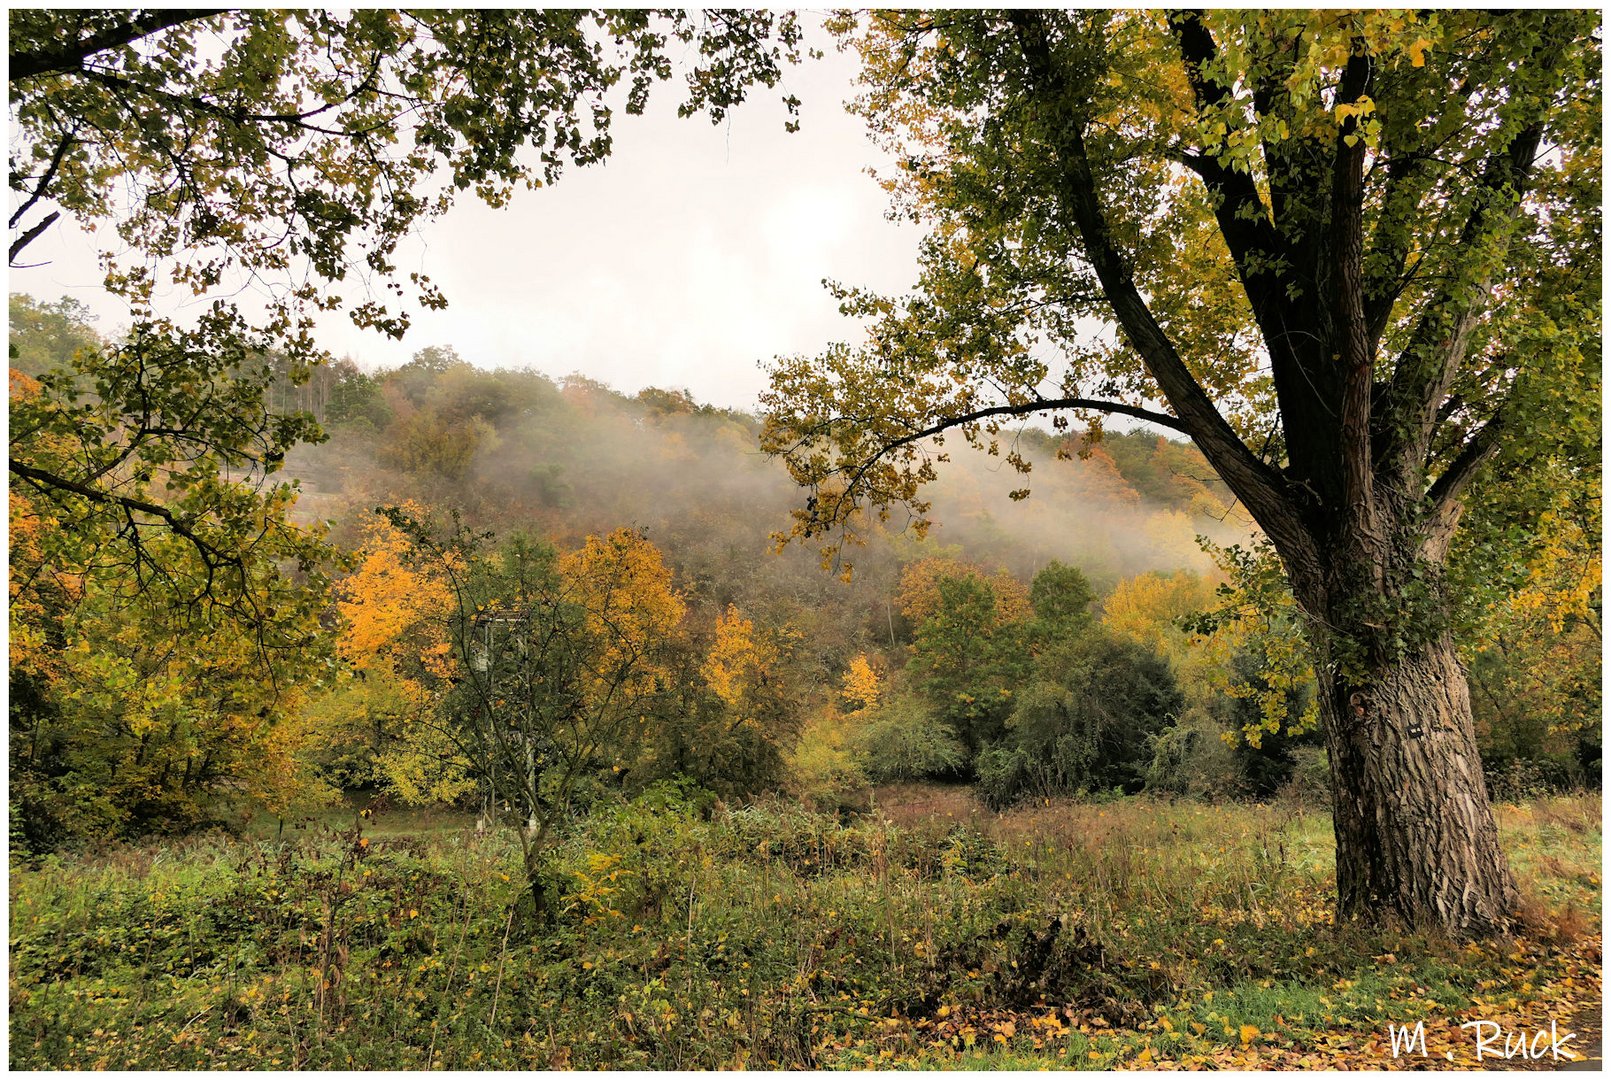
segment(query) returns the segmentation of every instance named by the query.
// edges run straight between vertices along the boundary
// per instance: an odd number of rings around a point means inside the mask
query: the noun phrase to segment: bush
[[[1239,791],[1240,775],[1234,751],[1225,738],[1226,729],[1202,708],[1192,707],[1185,710],[1177,722],[1151,737],[1152,757],[1144,770],[1147,790],[1195,798],[1220,797]]]
[[[907,695],[898,695],[875,709],[865,727],[855,735],[853,744],[867,777],[875,783],[883,783],[954,776],[966,763],[966,751],[949,727],[927,710],[921,701]]]
[[[793,753],[788,756],[788,790],[806,804],[821,809],[834,809],[842,805],[850,793],[866,786],[867,778],[847,743],[845,720],[835,713],[815,716],[805,724]]]
[[[1144,787],[1154,739],[1182,709],[1183,700],[1167,662],[1142,644],[1096,631],[1049,651],[1039,660],[1040,679],[1022,692],[1009,722],[1007,735],[994,750],[980,755],[976,763],[982,796],[994,806],[1006,805],[1027,795],[1069,794],[1117,788],[1132,794]]]
[[[1491,799],[1496,802],[1520,803],[1550,795],[1575,790],[1581,787],[1580,778],[1572,764],[1549,758],[1514,758],[1510,759],[1485,759],[1484,764],[1485,778]]]
[[[1002,810],[1028,794],[1034,778],[1030,771],[1027,757],[1015,749],[999,746],[983,750],[975,760],[976,790],[980,799],[993,810]]]

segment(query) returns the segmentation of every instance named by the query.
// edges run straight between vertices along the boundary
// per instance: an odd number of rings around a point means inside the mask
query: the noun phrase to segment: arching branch
[[[1169,414],[1116,402],[1076,397],[1054,399],[1037,399],[1024,403],[989,407],[952,417],[942,418],[932,425],[886,444],[884,453],[965,425],[1000,416],[1022,416],[1054,411],[1082,409],[1126,416],[1142,420],[1188,434],[1188,430],[1181,420]]]

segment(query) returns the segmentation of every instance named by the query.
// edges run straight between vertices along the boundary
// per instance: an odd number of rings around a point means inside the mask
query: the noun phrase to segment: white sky
[[[779,93],[760,89],[719,127],[702,118],[676,119],[677,84],[660,85],[645,117],[616,116],[614,153],[603,165],[567,171],[553,188],[518,192],[505,210],[491,210],[469,195],[422,233],[423,246],[398,260],[403,273],[419,268],[443,288],[451,306],[443,312],[415,311],[412,328],[401,343],[352,326],[343,314],[324,321],[321,344],[368,367],[398,365],[427,345],[453,345],[465,359],[482,366],[530,366],[557,377],[575,370],[629,393],[649,385],[687,388],[700,402],[751,408],[767,381],[759,365],[777,355],[818,352],[832,340],[856,340],[860,328],[841,316],[820,282],[825,277],[889,292],[905,291],[915,280],[918,228],[885,221],[886,195],[863,170],[884,160],[842,103],[852,95],[857,59],[826,46],[824,58],[787,72],[787,90],[801,98],[802,131],[788,135]],[[93,242],[61,224],[28,248],[25,260],[49,265],[11,272],[10,288],[48,301],[69,294],[92,307],[103,334],[118,329],[123,308],[103,298]]]

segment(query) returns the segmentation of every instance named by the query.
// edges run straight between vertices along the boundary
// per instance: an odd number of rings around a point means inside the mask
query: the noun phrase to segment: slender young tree
[[[427,635],[438,638],[437,646],[412,650],[406,663],[393,667],[401,675],[415,674],[431,703],[418,722],[427,736],[419,743],[445,750],[452,772],[475,781],[497,806],[507,806],[522,849],[531,917],[538,922],[555,914],[543,880],[554,833],[597,778],[632,768],[659,733],[673,647],[681,636],[685,605],[657,548],[638,532],[623,528],[562,554],[549,545],[516,535],[495,550],[455,518],[448,528],[396,507],[379,511],[435,585],[442,608],[429,614]],[[387,629],[416,621],[404,598],[396,597],[366,620]],[[385,651],[400,651],[389,639]]]
[[[1561,458],[1598,428],[1600,124],[1598,17],[1594,12],[1010,12],[889,13],[840,23],[865,60],[860,109],[900,165],[887,180],[898,213],[929,225],[918,291],[900,300],[839,288],[844,311],[868,323],[866,344],[775,364],[766,444],[810,491],[792,533],[824,539],[826,557],[858,537],[863,507],[917,506],[946,433],[992,445],[1010,418],[1050,412],[1058,426],[1115,413],[1188,435],[1264,531],[1306,616],[1332,773],[1340,911],[1477,934],[1504,927],[1516,896],[1481,773],[1456,633],[1467,585],[1448,560],[1460,520],[1501,459]],[[1490,568],[1511,558],[1501,540],[1481,554]]]

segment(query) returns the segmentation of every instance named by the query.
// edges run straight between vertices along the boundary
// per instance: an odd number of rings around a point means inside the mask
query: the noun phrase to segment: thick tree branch
[[[1215,197],[1214,212],[1256,314],[1265,307],[1276,285],[1275,265],[1284,255],[1282,240],[1276,232],[1250,173],[1223,166],[1214,156],[1194,155],[1192,166]],[[1231,95],[1228,89],[1204,72],[1217,53],[1215,42],[1195,12],[1187,12],[1174,22],[1177,42],[1200,113],[1222,106]]]
[[[1340,464],[1347,524],[1357,540],[1370,544],[1381,542],[1375,501],[1371,438],[1371,410],[1374,352],[1368,337],[1363,275],[1363,174],[1366,146],[1356,115],[1349,115],[1337,131],[1331,190],[1331,247],[1334,263],[1330,301],[1336,358],[1342,381],[1340,428]],[[1369,94],[1373,61],[1363,41],[1356,41],[1337,93],[1339,102],[1352,103]]]
[[[1301,217],[1300,208],[1308,204],[1314,185],[1313,170],[1320,160],[1316,141],[1293,136],[1271,138],[1267,129],[1260,131],[1273,226],[1297,272],[1309,272],[1300,248],[1307,231],[1294,217]],[[1261,119],[1280,118],[1280,107],[1289,102],[1288,82],[1295,69],[1300,54],[1301,36],[1295,35],[1289,39],[1274,42],[1274,51],[1253,84],[1252,97],[1256,115]]]
[[[1482,467],[1498,449],[1506,426],[1506,411],[1502,406],[1465,444],[1449,465],[1427,491],[1425,496],[1427,531],[1422,553],[1436,560],[1441,560],[1451,543],[1461,512],[1460,498]]]
[[[1386,172],[1381,205],[1365,266],[1375,270],[1367,272],[1364,286],[1367,339],[1373,353],[1379,345],[1391,317],[1392,310],[1408,280],[1405,270],[1414,237],[1412,231],[1396,224],[1413,219],[1414,207],[1421,193],[1413,182],[1424,168],[1424,160],[1419,156],[1387,144],[1385,135],[1381,151],[1386,157]]]
[[[1475,282],[1456,277],[1428,301],[1394,369],[1378,422],[1384,441],[1383,467],[1396,470],[1401,483],[1412,487],[1434,430],[1437,407],[1447,395],[1449,384],[1466,353],[1491,287],[1491,275],[1485,274]],[[1544,129],[1542,117],[1521,129],[1505,147],[1488,158],[1473,206],[1462,229],[1457,247],[1462,250],[1474,250],[1514,221],[1530,183]]]
[[[222,552],[199,535],[178,515],[169,508],[147,501],[111,493],[26,464],[9,457],[9,471],[14,475],[28,481],[42,492],[69,492],[98,503],[119,508],[127,515],[137,512],[158,518],[174,534],[186,540],[196,549],[209,573],[222,566],[240,567],[240,560]],[[129,516],[129,527],[138,529],[137,523]]]
[[[1198,154],[1183,161],[1202,178],[1212,198],[1214,215],[1269,353],[1272,375],[1283,418],[1289,456],[1301,475],[1312,481],[1334,455],[1333,430],[1338,412],[1339,383],[1331,369],[1306,362],[1318,333],[1313,320],[1298,318],[1305,309],[1289,303],[1289,289],[1299,258],[1276,226],[1250,172],[1223,165],[1214,156]],[[1234,105],[1230,89],[1209,74],[1219,50],[1197,11],[1186,11],[1171,20],[1181,58],[1201,116]],[[1266,164],[1271,166],[1271,196],[1281,198],[1283,206],[1291,202],[1293,163],[1266,145]],[[1273,113],[1277,94],[1268,81],[1256,88],[1254,106],[1261,116]]]
[[[1316,546],[1294,502],[1285,494],[1280,476],[1241,441],[1186,366],[1137,289],[1129,263],[1110,233],[1087,157],[1080,122],[1059,124],[1045,132],[1062,172],[1060,197],[1076,223],[1089,259],[1118,322],[1188,434],[1286,557],[1316,560]],[[1042,13],[1016,8],[1009,13],[1027,64],[1033,93],[1052,104],[1051,115],[1066,115],[1067,104],[1080,99],[1053,60]]]
[[[226,9],[168,9],[133,13],[127,22],[108,27],[75,42],[63,43],[59,48],[9,53],[9,80],[14,81],[76,69],[91,55],[136,41],[168,27],[221,14]]]
[[[1168,414],[1116,402],[1075,397],[1055,399],[1038,399],[1020,404],[991,407],[952,417],[943,418],[927,428],[909,434],[886,444],[883,449],[884,453],[961,426],[1000,416],[1021,416],[1053,411],[1082,409],[1132,417],[1188,434],[1189,430],[1181,420]]]

